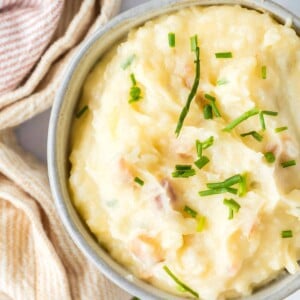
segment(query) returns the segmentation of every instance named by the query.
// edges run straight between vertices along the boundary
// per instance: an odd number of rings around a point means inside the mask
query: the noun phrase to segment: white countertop
[[[26,122],[17,128],[16,130],[19,141],[24,148],[34,154],[40,159],[46,163],[46,152],[47,132],[50,113],[50,110],[45,112]],[[291,11],[296,15],[300,15],[300,0],[272,0],[278,3],[287,8]],[[123,2],[121,10],[123,11],[142,3],[149,1],[147,0],[123,0]],[[291,296],[285,299],[288,300],[300,300],[300,291],[299,291]]]

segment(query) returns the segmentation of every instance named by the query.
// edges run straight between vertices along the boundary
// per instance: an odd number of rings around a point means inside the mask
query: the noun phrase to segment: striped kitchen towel
[[[56,211],[49,187],[46,168],[18,147],[12,129],[7,129],[20,123],[51,106],[65,69],[81,44],[89,34],[107,21],[118,11],[121,0],[0,0],[0,300],[128,300],[130,296],[103,277],[100,273],[81,253],[66,233]]]
[[[118,12],[122,0],[0,0],[0,130],[16,126],[28,119],[50,107],[53,101],[56,92],[61,81],[61,77],[67,65],[84,39]]]

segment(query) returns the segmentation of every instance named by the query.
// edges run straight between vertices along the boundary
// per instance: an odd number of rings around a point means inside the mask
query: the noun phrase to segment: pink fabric
[[[0,95],[14,89],[23,81],[34,66],[48,45],[56,28],[63,8],[63,0],[0,0]]]

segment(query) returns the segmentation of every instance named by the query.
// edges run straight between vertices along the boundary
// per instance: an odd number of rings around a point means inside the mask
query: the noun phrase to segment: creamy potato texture
[[[71,153],[70,190],[75,206],[90,229],[116,260],[126,267],[136,276],[160,288],[181,296],[194,297],[190,292],[182,290],[162,267],[167,266],[174,275],[204,299],[211,300],[251,294],[254,287],[265,283],[275,277],[285,268],[290,274],[300,271],[296,260],[300,258],[300,161],[299,157],[300,99],[300,41],[293,29],[275,22],[270,16],[236,6],[192,7],[153,20],[130,32],[127,39],[106,55],[95,67],[86,80],[78,110],[87,104],[88,109],[81,117],[74,120],[71,141]],[[198,35],[200,51],[200,79],[197,91],[178,137],[174,133],[180,113],[192,88],[195,76],[195,52],[191,51],[190,36]],[[243,196],[227,192],[201,197],[198,192],[208,189],[207,183],[221,182],[236,174],[246,175],[247,193]],[[228,132],[222,130],[234,120],[255,107],[260,111],[279,112],[276,116],[264,114],[266,129],[262,130],[259,114],[252,116]],[[202,152],[210,161],[199,170],[194,163],[198,158],[195,145],[196,140],[202,142],[213,136],[213,144]],[[221,117],[203,118],[203,106],[209,102],[204,96],[206,92],[213,96]],[[186,178],[172,177],[176,165],[190,165],[196,174]],[[141,98],[129,104],[132,82],[129,74],[134,74]],[[225,198],[232,199],[240,206],[229,219],[230,208],[222,202]],[[255,131],[263,137],[260,142],[251,135],[242,137],[241,134]],[[175,47],[169,47],[168,35],[172,31],[175,35]],[[233,58],[215,58],[218,52],[230,52]],[[264,156],[267,151],[275,155],[275,163],[268,162]],[[281,164],[295,159],[296,165],[285,168]],[[198,213],[196,217],[185,211],[186,206]],[[282,231],[290,231],[292,237],[282,238]],[[287,130],[276,133],[276,128],[286,126]],[[135,181],[136,176],[143,181],[143,186]],[[266,77],[261,73],[265,65]],[[230,188],[239,188],[238,183]]]

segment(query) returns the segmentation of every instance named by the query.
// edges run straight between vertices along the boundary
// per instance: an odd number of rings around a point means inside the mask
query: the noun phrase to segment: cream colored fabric
[[[95,0],[65,0],[64,7],[61,20],[52,41],[25,82],[15,90],[0,96],[0,250],[0,299],[21,300],[66,300],[70,299],[81,300],[128,300],[130,296],[103,277],[100,273],[81,253],[71,240],[61,224],[51,196],[47,176],[46,168],[38,163],[35,159],[22,151],[16,144],[13,131],[9,128],[19,124],[40,112],[50,107],[62,78],[62,74],[78,48],[84,39],[97,28],[106,22],[118,11],[120,0],[104,0],[100,3]]]
[[[98,271],[81,253],[68,236],[62,225],[56,212],[49,188],[46,169],[32,157],[25,153],[17,146],[12,131],[3,131],[0,135],[0,240],[0,299],[28,300],[95,299],[108,300],[129,299],[128,295],[107,280]]]

